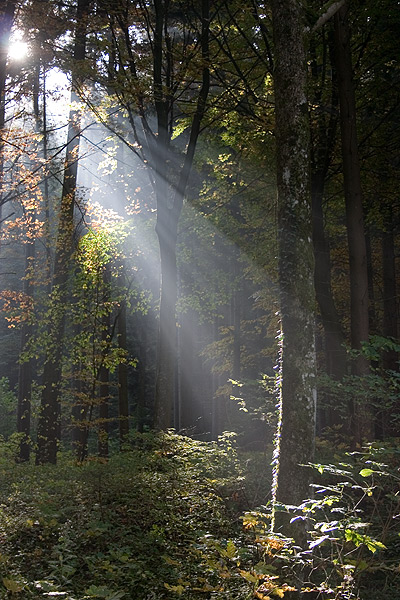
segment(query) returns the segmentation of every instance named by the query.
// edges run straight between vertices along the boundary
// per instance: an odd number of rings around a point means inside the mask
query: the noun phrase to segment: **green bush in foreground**
[[[28,465],[12,465],[9,456],[2,462],[0,496],[0,534],[2,545],[0,560],[1,598],[32,598],[55,597],[77,600],[93,598],[117,599],[174,598],[181,582],[194,577],[200,567],[198,557],[193,549],[199,538],[209,535],[219,538],[228,537],[236,529],[240,531],[238,499],[242,497],[243,480],[236,452],[228,434],[220,439],[219,443],[204,443],[168,433],[157,435],[147,434],[134,436],[130,450],[113,457],[107,462],[89,461],[79,466],[62,457],[58,466],[35,467]]]

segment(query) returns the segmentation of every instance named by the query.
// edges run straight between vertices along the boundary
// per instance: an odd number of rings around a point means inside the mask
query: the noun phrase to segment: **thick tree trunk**
[[[351,347],[359,351],[363,342],[368,341],[369,331],[367,255],[364,228],[361,184],[356,122],[356,110],[351,57],[350,35],[347,17],[348,11],[347,2],[334,16],[336,68],[340,106],[340,118],[346,218],[350,268],[351,326]],[[373,427],[372,412],[368,406],[356,404],[354,408],[354,414],[353,433],[355,442],[359,443],[364,439],[373,439]],[[367,374],[369,370],[368,360],[360,355],[353,363],[353,374],[361,377]]]
[[[281,347],[281,387],[280,422],[277,440],[273,495],[275,502],[297,505],[310,494],[309,487],[310,480],[307,470],[299,466],[313,460],[315,424],[315,381],[314,308],[314,294],[313,275],[314,267],[311,226],[311,201],[309,185],[309,125],[306,92],[306,72],[305,51],[303,43],[304,17],[301,4],[295,0],[273,0],[272,9],[275,50],[275,70],[274,74],[278,194],[278,221],[280,304],[282,336]],[[292,525],[277,512],[275,516],[275,528],[281,527],[300,544],[304,542],[304,526],[298,522]]]
[[[59,396],[61,381],[63,340],[65,319],[65,306],[67,299],[67,286],[69,271],[69,264],[73,246],[74,214],[80,134],[80,113],[76,110],[70,110],[67,146],[56,250],[51,299],[53,304],[52,321],[49,327],[50,344],[44,367],[43,378],[43,388],[38,426],[38,434],[37,438],[38,448],[36,460],[37,464],[56,463],[60,425],[60,413]],[[78,0],[76,19],[74,58],[74,65],[72,75],[72,81],[71,104],[78,101],[77,91],[81,82],[79,61],[84,61],[89,0]]]

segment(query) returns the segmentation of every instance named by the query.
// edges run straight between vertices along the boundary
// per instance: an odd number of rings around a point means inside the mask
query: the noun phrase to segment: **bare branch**
[[[340,0],[335,2],[329,6],[327,10],[321,15],[313,27],[311,31],[313,33],[320,28],[336,14],[344,4],[345,4],[346,0]]]

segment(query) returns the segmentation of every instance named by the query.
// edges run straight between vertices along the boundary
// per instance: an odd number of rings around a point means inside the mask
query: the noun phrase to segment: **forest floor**
[[[4,447],[0,463],[0,598],[61,598],[68,600],[100,598],[113,600],[178,598],[190,589],[190,597],[207,598],[212,591],[224,592],[218,584],[228,573],[227,563],[240,551],[234,541],[242,535],[243,523],[240,517],[247,510],[266,501],[270,488],[270,457],[263,454],[239,455],[234,448],[231,436],[222,437],[218,443],[197,442],[181,436],[144,434],[135,436],[128,451],[116,454],[107,462],[93,458],[78,466],[68,455],[60,454],[58,465],[36,467],[29,464],[14,465],[10,448]],[[234,589],[249,592],[253,584],[240,576]]]
[[[271,451],[245,453],[235,448],[234,434],[226,434],[216,442],[201,442],[171,433],[157,434],[134,434],[126,451],[114,455],[107,461],[94,458],[77,465],[69,454],[60,452],[58,465],[36,467],[32,464],[14,464],[12,444],[0,443],[0,600],[58,598],[69,600],[174,600],[226,599],[237,600],[291,598],[299,566],[312,574],[313,582],[305,586],[307,600],[350,600],[400,599],[400,541],[397,523],[399,511],[398,446],[369,448],[368,452],[347,454],[347,463],[313,465],[316,471],[315,495],[297,508],[297,518],[306,518],[310,526],[308,546],[302,552],[286,539],[270,532]]]

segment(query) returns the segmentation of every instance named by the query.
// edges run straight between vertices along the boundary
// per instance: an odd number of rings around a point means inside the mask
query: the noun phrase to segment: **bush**
[[[222,539],[239,527],[235,498],[242,488],[243,482],[239,461],[230,436],[226,435],[217,443],[196,442],[188,438],[167,433],[158,435],[146,434],[135,436],[130,450],[114,457],[107,462],[91,460],[78,467],[62,456],[58,466],[33,467],[27,464],[4,468],[0,493],[0,536],[4,542],[0,563],[0,579],[3,583],[3,597],[8,598],[20,593],[27,599],[57,596],[77,600],[94,598],[119,599],[173,598],[201,567],[199,557],[193,550],[199,538],[209,535]]]

